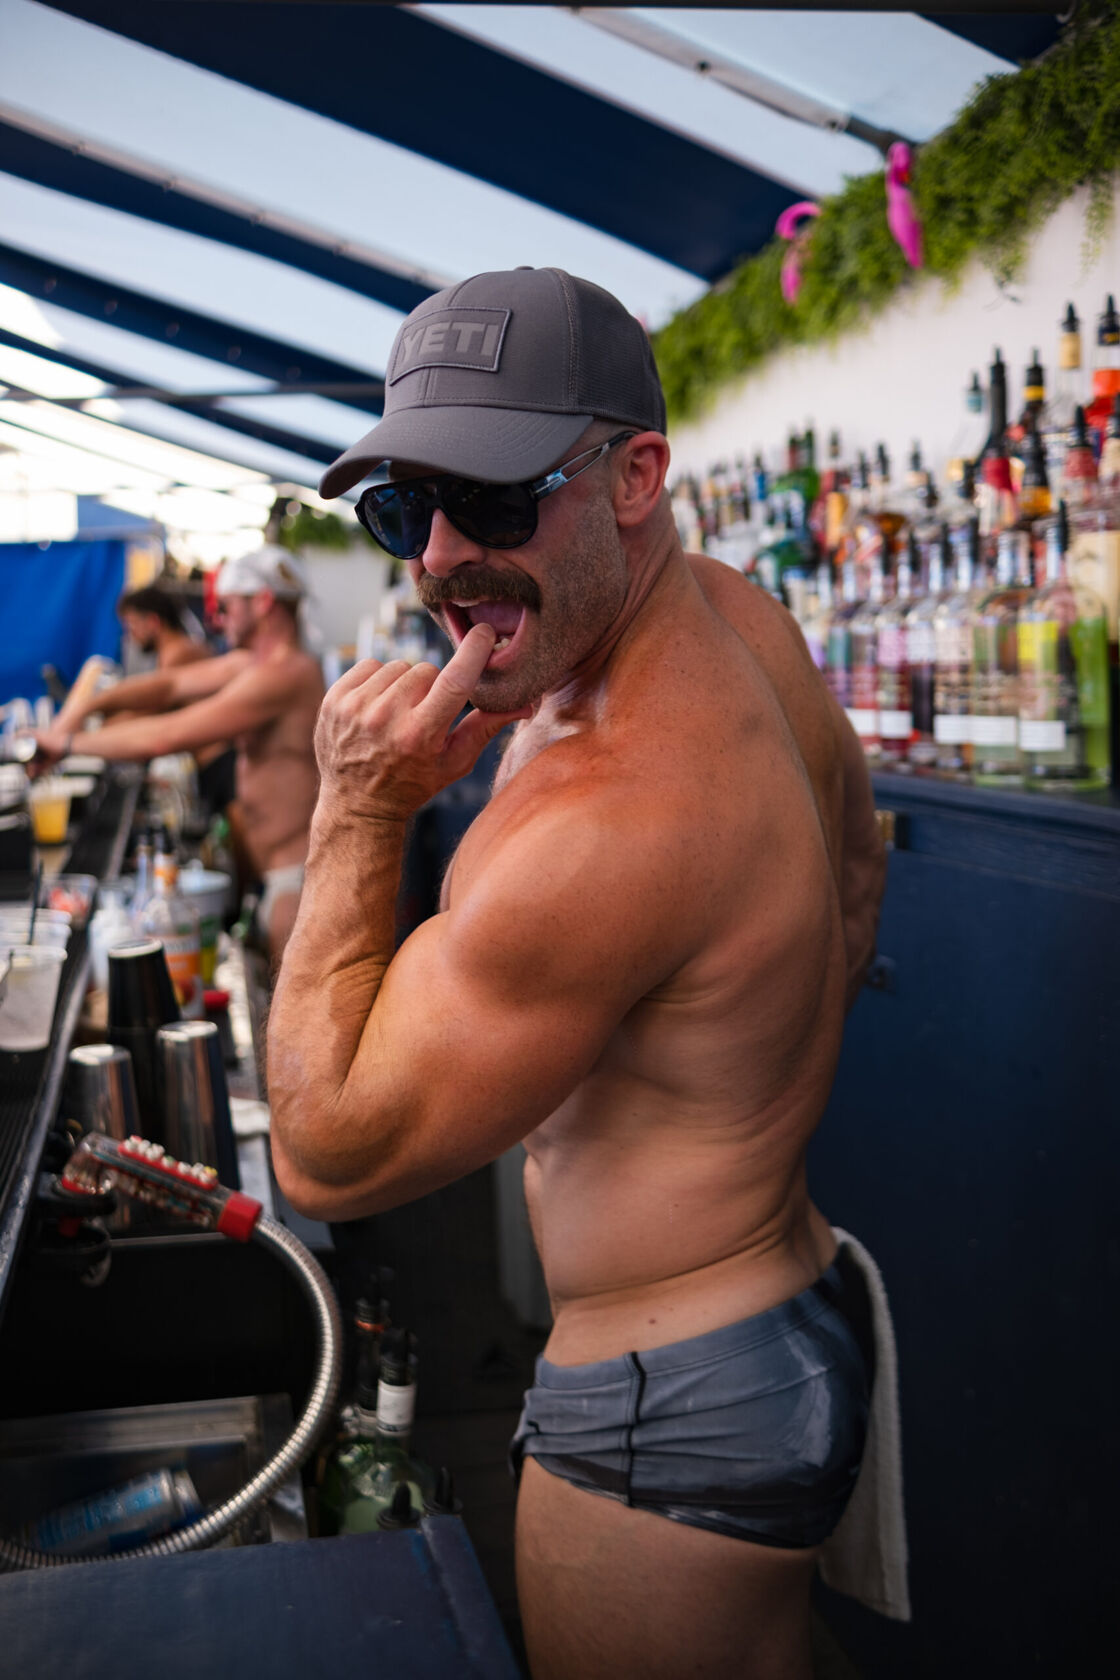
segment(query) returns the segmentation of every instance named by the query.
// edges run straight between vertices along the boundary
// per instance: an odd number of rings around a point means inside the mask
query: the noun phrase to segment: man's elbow
[[[271,1140],[273,1170],[278,1187],[290,1206],[306,1218],[330,1222],[341,1222],[362,1217],[380,1210],[371,1200],[368,1191],[357,1190],[352,1182],[321,1174],[295,1159],[274,1135]]]

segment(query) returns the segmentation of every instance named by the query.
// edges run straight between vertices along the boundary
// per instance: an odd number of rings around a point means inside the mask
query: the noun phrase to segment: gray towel
[[[903,1622],[911,1619],[907,1569],[908,1561],[902,1479],[901,1440],[895,1338],[885,1287],[876,1264],[862,1244],[846,1232],[834,1227],[834,1236],[845,1245],[860,1268],[869,1292],[876,1351],[876,1370],[865,1449],[856,1485],[842,1519],[822,1547],[819,1567],[823,1580],[832,1588],[853,1597],[883,1615]]]

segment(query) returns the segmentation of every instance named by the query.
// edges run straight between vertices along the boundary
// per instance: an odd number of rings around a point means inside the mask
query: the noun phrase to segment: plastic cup
[[[98,885],[97,878],[93,875],[64,873],[45,879],[40,887],[40,904],[54,911],[70,915],[77,926],[83,927],[89,915]]]
[[[0,1050],[23,1052],[45,1049],[49,1044],[62,970],[66,957],[65,950],[50,946],[25,946],[12,947],[6,997],[0,1008]]]
[[[11,921],[0,918],[0,949],[16,944],[23,945],[30,943],[36,946],[51,946],[65,951],[69,945],[70,929],[63,925],[40,922],[37,918],[34,930],[29,939],[28,917],[24,917]]]
[[[65,843],[70,812],[70,793],[64,778],[41,778],[32,784],[28,793],[34,839],[38,845],[57,845]]]

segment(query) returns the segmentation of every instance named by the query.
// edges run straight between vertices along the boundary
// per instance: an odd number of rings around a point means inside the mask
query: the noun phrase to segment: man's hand
[[[47,729],[34,731],[32,737],[35,744],[35,756],[27,765],[28,773],[34,778],[44,773],[69,753],[72,737],[68,731],[60,728],[56,724]]]
[[[452,730],[453,722],[469,701],[497,639],[490,625],[476,625],[471,629],[442,671],[427,663],[410,666],[400,660],[383,665],[371,660],[361,661],[333,685],[322,704],[314,740],[321,777],[320,805],[328,804],[362,820],[404,822],[439,790],[468,773],[489,741],[511,721],[532,715],[528,709],[502,714],[472,711]]]

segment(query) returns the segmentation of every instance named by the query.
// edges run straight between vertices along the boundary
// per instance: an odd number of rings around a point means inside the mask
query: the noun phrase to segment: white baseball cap
[[[277,545],[266,545],[261,548],[223,563],[218,573],[216,592],[219,597],[234,595],[251,596],[262,590],[269,590],[277,599],[292,600],[300,599],[308,593],[307,583],[300,567],[288,550]]]

